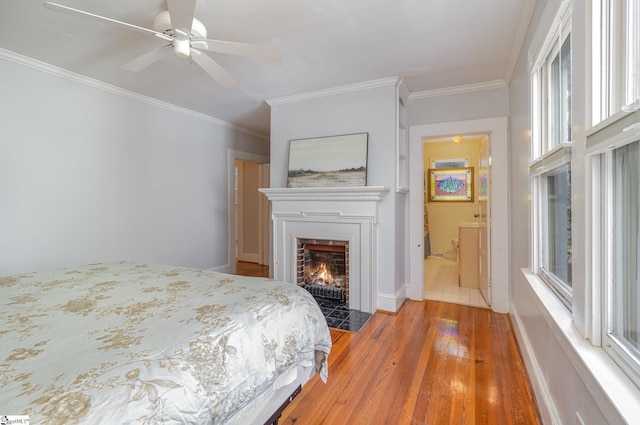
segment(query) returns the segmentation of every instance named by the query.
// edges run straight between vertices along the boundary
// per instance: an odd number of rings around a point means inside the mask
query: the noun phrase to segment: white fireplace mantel
[[[291,188],[264,188],[258,190],[267,196],[270,201],[380,201],[389,190],[389,188],[380,186],[364,186],[362,187],[331,187]]]
[[[267,188],[259,189],[271,202],[272,232],[273,277],[278,280],[296,283],[296,256],[298,239],[327,239],[349,241],[349,307],[355,309],[371,313],[375,311],[377,302],[377,254],[378,250],[377,225],[379,219],[378,204],[391,189],[381,186],[365,186],[359,187],[303,188]]]

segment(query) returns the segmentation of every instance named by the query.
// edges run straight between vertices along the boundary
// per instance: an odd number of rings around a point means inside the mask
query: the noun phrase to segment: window
[[[548,69],[545,74],[550,81],[548,90],[550,98],[549,105],[549,121],[548,132],[549,148],[555,147],[564,141],[571,141],[571,38],[569,33],[563,41],[559,51],[551,51],[553,56]]]
[[[543,175],[543,183],[546,187],[541,192],[547,195],[547,199],[542,204],[547,208],[542,218],[543,226],[542,238],[545,242],[543,246],[542,253],[547,255],[542,256],[540,263],[542,273],[551,273],[547,278],[557,278],[560,284],[564,286],[566,291],[570,291],[571,283],[571,181],[570,164],[566,163]]]
[[[533,266],[534,270],[551,288],[559,297],[564,304],[570,307],[572,299],[572,241],[571,218],[571,179],[570,146],[554,150],[552,154],[533,164],[530,173],[532,180],[533,229],[534,253]]]
[[[532,75],[532,93],[533,109],[532,126],[533,158],[538,159],[555,148],[572,139],[571,92],[571,43],[570,20],[570,2],[564,2],[558,12],[553,25],[539,51],[531,69]]]
[[[592,66],[593,74],[592,97],[592,124],[595,125],[614,115],[620,111],[631,112],[640,109],[640,0],[594,0],[592,14]]]
[[[572,103],[572,80],[570,15],[571,9],[569,2],[563,2],[553,24],[536,56],[531,69],[531,79],[533,111],[532,122],[532,151],[534,162],[529,166],[532,186],[533,228],[533,269],[551,288],[567,306],[571,306],[572,294],[571,175]]]
[[[610,345],[614,346],[624,354],[628,353],[637,363],[640,358],[640,275],[639,271],[640,259],[640,142],[635,142],[613,150],[612,161],[612,238],[611,291],[608,301],[608,324],[605,337]]]
[[[592,282],[597,291],[594,295],[594,310],[601,309],[601,339],[603,348],[640,388],[640,270],[640,173],[640,0],[593,0],[592,5],[592,71],[592,122],[594,126],[588,133],[586,143],[587,155],[593,158],[591,208],[594,212],[591,235],[593,240],[598,241],[592,248]]]
[[[630,128],[629,123],[640,122],[640,112],[635,112],[587,137],[587,152],[593,155],[598,172],[594,173],[593,201],[594,216],[600,218],[594,224],[596,234],[602,235],[602,243],[594,249],[593,262],[599,264],[593,270],[603,270],[591,279],[600,285],[602,293],[602,344],[604,349],[640,387],[640,131]]]

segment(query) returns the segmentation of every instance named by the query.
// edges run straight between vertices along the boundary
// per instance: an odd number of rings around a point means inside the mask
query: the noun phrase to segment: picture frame
[[[474,167],[461,167],[457,168],[428,169],[428,183],[429,181],[428,198],[429,202],[474,202]]]
[[[287,187],[291,188],[298,187],[351,187],[366,186],[367,168],[368,133],[356,133],[343,135],[291,140],[289,146],[289,154]]]
[[[464,158],[455,158],[451,159],[441,159],[432,161],[432,168],[436,169],[451,168],[460,168],[469,166],[468,159]]]

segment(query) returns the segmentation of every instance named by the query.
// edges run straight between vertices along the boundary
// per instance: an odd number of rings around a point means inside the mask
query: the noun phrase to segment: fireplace
[[[377,283],[377,234],[378,204],[390,189],[376,186],[322,188],[263,188],[258,190],[266,194],[271,203],[273,255],[273,275],[275,279],[302,285],[304,278],[299,260],[305,254],[301,247],[301,241],[308,240],[310,245],[320,245],[336,247],[344,247],[345,274],[345,289],[322,286],[313,289],[334,295],[344,293],[345,303],[349,309],[370,313],[376,311],[378,298]]]
[[[335,300],[344,305],[349,306],[349,241],[313,239],[298,238],[297,243],[297,284],[303,287],[314,296]]]

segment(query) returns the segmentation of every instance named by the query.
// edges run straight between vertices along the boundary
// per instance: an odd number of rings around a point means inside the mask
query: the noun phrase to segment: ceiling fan
[[[282,60],[281,48],[244,43],[207,39],[207,29],[201,22],[194,18],[196,0],[167,0],[168,11],[163,11],[157,14],[154,20],[154,29],[150,29],[98,15],[49,1],[44,1],[44,6],[52,10],[68,13],[97,20],[142,33],[155,36],[168,42],[168,44],[147,52],[122,65],[121,68],[131,71],[140,71],[155,62],[162,57],[167,49],[172,48],[178,58],[189,58],[198,65],[221,85],[225,87],[233,87],[238,83],[228,72],[202,51],[208,51],[255,58],[259,59]]]

